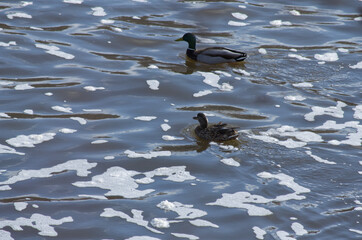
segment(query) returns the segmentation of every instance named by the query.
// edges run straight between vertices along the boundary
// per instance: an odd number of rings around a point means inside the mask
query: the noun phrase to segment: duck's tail
[[[247,54],[245,53],[240,53],[240,55],[234,59],[236,60],[234,61],[242,61],[246,59],[247,58]]]

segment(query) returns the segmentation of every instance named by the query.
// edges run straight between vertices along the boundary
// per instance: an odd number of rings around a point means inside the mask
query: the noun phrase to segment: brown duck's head
[[[203,128],[201,129],[207,128],[208,122],[207,118],[204,113],[198,113],[197,116],[193,117],[193,119],[198,120],[201,128]]]

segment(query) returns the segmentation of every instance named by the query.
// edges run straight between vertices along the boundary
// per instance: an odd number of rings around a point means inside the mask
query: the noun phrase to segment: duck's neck
[[[188,48],[186,52],[186,55],[190,58],[194,60],[198,59],[197,58],[197,56],[195,52],[195,49]]]
[[[200,118],[199,121],[201,130],[202,129],[206,129],[208,124],[207,120],[205,119]]]

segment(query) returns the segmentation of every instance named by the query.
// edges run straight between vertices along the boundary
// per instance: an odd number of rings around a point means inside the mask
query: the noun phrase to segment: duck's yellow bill
[[[174,40],[177,41],[183,41],[183,40],[182,36],[181,38]]]

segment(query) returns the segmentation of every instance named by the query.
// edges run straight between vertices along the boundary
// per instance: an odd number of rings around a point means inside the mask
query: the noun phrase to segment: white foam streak
[[[46,141],[52,140],[56,134],[54,133],[44,133],[42,134],[21,135],[16,136],[18,137],[11,138],[5,141],[10,145],[16,147],[26,147],[30,148],[31,147],[35,147],[36,144],[39,144]]]

